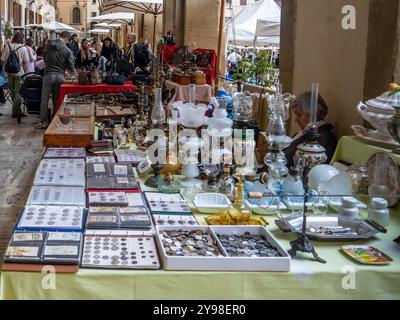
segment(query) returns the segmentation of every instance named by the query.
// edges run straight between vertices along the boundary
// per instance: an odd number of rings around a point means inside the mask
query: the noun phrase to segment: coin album
[[[198,221],[196,219],[192,214],[184,215],[179,215],[159,214],[152,214],[154,224],[160,226],[164,225],[175,226],[189,226],[198,225]]]
[[[134,177],[124,176],[125,177],[119,176],[109,177],[93,176],[91,177],[87,177],[86,182],[86,188],[89,190],[137,190],[139,187],[139,185]]]
[[[152,225],[150,216],[148,211],[146,207],[90,207],[86,225],[88,229],[150,229]]]
[[[89,163],[88,162],[86,171],[87,173],[87,177],[100,176],[132,176],[133,178],[134,174],[133,169],[131,165],[120,164],[110,163]]]
[[[190,209],[183,198],[180,193],[173,194],[169,194],[150,192],[144,192],[151,213],[165,213],[172,214],[191,213]]]
[[[39,186],[39,185],[56,186],[78,186],[85,187],[85,164],[84,159],[43,159],[40,164],[37,170],[35,178],[34,185]]]
[[[85,191],[83,187],[45,186],[33,186],[29,195],[27,202],[28,205],[56,205],[79,206],[86,207],[86,202]]]
[[[117,162],[120,164],[131,164],[135,166],[137,166],[145,157],[144,153],[140,151],[129,150],[125,150],[117,149],[115,151]]]
[[[115,163],[115,159],[114,156],[87,156],[86,159],[86,163]]]
[[[88,199],[89,207],[96,206],[110,206],[127,207],[128,205],[128,201],[125,192],[88,192]]]
[[[138,235],[127,232],[125,234],[117,233],[111,230],[104,230],[104,231],[93,234],[87,232],[84,237],[84,246],[81,266],[88,268],[101,268],[124,269],[158,269],[160,264],[154,239],[151,235]]]
[[[33,205],[25,207],[17,225],[17,230],[44,230],[59,231],[63,230],[74,231],[80,231],[83,229],[85,216],[85,208],[74,206],[41,206]]]
[[[79,265],[80,262],[82,242],[82,234],[79,232],[27,232],[15,231],[6,250],[5,257],[5,262],[12,263],[34,263],[43,264],[50,263],[68,265]]]
[[[86,154],[86,152],[84,148],[56,148],[48,147],[44,155],[44,158],[85,158]]]

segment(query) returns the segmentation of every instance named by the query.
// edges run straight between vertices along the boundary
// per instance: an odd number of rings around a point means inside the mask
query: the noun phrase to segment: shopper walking
[[[48,106],[50,95],[52,95],[53,108],[55,107],[58,99],[60,86],[64,81],[65,71],[75,72],[74,65],[75,59],[73,54],[70,49],[66,45],[70,37],[70,33],[64,30],[61,34],[59,39],[53,40],[49,40],[48,44],[45,50],[45,59],[44,57],[45,65],[44,78],[42,90],[42,99],[40,113],[40,121],[37,128],[43,129],[47,128],[49,119]]]
[[[17,118],[17,122],[21,123],[22,112],[21,107],[22,102],[22,98],[20,94],[21,84],[21,78],[26,71],[27,65],[29,61],[29,56],[28,51],[23,44],[24,38],[24,34],[21,32],[16,32],[13,37],[10,44],[5,47],[3,51],[2,58],[4,63],[4,67],[8,80],[11,94],[12,104],[12,118]]]

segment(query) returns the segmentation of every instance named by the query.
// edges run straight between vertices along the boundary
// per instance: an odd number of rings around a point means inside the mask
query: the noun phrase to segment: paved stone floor
[[[0,105],[0,111],[3,115],[0,118],[0,262],[2,262],[4,251],[10,238],[18,216],[25,203],[30,191],[36,169],[41,158],[43,151],[42,141],[44,131],[36,129],[35,125],[38,121],[38,116],[32,115],[22,118],[22,124],[17,124],[16,119],[11,119],[11,107],[9,103],[5,105]]]

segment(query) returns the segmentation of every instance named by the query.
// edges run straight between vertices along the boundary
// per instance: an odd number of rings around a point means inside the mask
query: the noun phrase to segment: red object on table
[[[62,84],[60,87],[60,91],[58,99],[53,114],[55,114],[61,105],[64,100],[65,96],[69,94],[83,94],[88,93],[86,94],[97,93],[112,93],[124,91],[137,91],[137,86],[130,83],[126,83],[123,85],[110,85],[106,84],[90,85],[66,84]]]
[[[215,73],[217,61],[217,55],[215,50],[211,49],[209,49],[197,48],[192,51],[193,54],[198,53],[203,53],[210,52],[211,54],[210,68],[202,68],[204,67],[198,68],[202,71],[207,74],[207,84],[212,85],[212,84],[215,79]]]
[[[166,44],[160,46],[161,51],[163,60],[163,64],[167,64],[167,63],[172,61],[173,59],[174,54],[177,49],[178,48],[176,44]]]

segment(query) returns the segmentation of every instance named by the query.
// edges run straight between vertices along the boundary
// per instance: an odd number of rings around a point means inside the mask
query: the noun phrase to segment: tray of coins
[[[78,265],[80,261],[82,241],[82,234],[78,232],[31,232],[15,231],[6,250],[5,257],[5,262],[10,263],[58,264],[69,265]]]
[[[27,202],[28,205],[64,205],[79,206],[86,207],[86,200],[85,191],[83,187],[46,186],[33,186],[29,195]]]
[[[40,164],[36,172],[35,180],[34,181],[34,185],[39,186],[70,186],[85,187],[85,164],[84,159],[43,159]]]
[[[278,271],[285,272],[290,271],[290,256],[278,243],[274,237],[263,227],[241,226],[208,226],[156,226],[156,238],[159,249],[160,256],[165,270],[192,270],[215,271]]]
[[[159,269],[160,265],[156,247],[153,236],[147,233],[138,234],[138,232],[105,230],[88,230],[85,234],[84,248],[81,267],[90,268],[132,269]]]
[[[78,118],[67,115],[56,115],[51,122],[44,135],[44,146],[65,147],[89,147],[92,140],[94,140],[94,117],[82,118]]]
[[[56,148],[48,147],[43,157],[46,158],[85,158],[86,156],[86,150],[83,148]]]
[[[150,216],[147,208],[145,207],[90,207],[86,225],[88,229],[150,229],[152,225]]]
[[[18,230],[31,230],[35,231],[40,230],[63,231],[80,231],[84,228],[85,214],[85,210],[83,207],[71,206],[46,206],[33,205],[29,206],[26,206],[23,211],[16,228]]]
[[[59,115],[66,115],[76,117],[80,117],[84,118],[87,117],[94,116],[94,113],[95,107],[93,102],[64,102],[61,106],[57,113]]]

